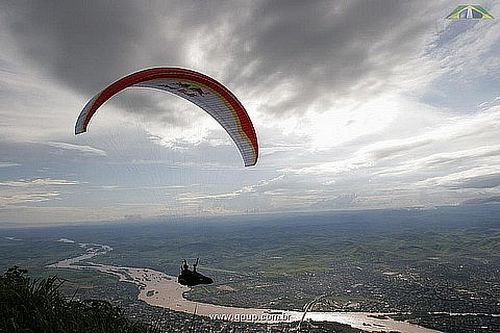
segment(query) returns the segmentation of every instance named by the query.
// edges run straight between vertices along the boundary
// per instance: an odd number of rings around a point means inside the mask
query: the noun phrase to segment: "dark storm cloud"
[[[64,85],[89,97],[98,91],[106,84],[126,73],[149,66],[164,65],[189,66],[192,62],[188,50],[192,43],[202,42],[202,63],[198,69],[218,76],[231,87],[250,90],[264,94],[272,87],[279,93],[289,85],[294,86],[290,96],[267,110],[273,114],[300,114],[312,103],[327,107],[328,99],[353,94],[362,98],[385,88],[385,83],[390,82],[395,68],[409,60],[422,46],[421,35],[432,25],[431,4],[424,7],[414,2],[384,1],[257,1],[253,2],[197,1],[142,2],[132,1],[52,1],[34,2],[12,1],[2,6],[3,16],[9,32],[24,55]],[[139,112],[159,110],[158,101],[139,95],[128,110]],[[222,62],[226,65],[223,74],[214,70]],[[179,117],[167,117],[165,121],[182,123]],[[412,14],[417,10],[419,15]]]
[[[125,68],[134,66],[134,61],[140,48],[147,45],[137,45],[147,34],[147,26],[142,22],[146,14],[142,7],[133,3],[120,2],[95,2],[91,3],[80,1],[75,2],[69,1],[48,1],[46,2],[11,2],[4,19],[8,21],[10,31],[24,54],[36,63],[44,70],[51,74],[68,86],[87,93],[95,93],[104,84],[122,74]]]
[[[259,63],[253,77],[255,84],[271,75],[277,76],[268,85],[273,86],[291,82],[296,85],[296,93],[284,103],[273,108],[275,113],[303,112],[304,107],[314,102],[321,102],[321,97],[340,97],[353,93],[362,98],[384,88],[383,82],[390,79],[395,67],[409,60],[422,45],[417,38],[429,28],[428,20],[414,20],[415,16],[409,14],[418,7],[413,3],[398,1],[272,1],[263,4],[255,10],[248,22],[255,22],[253,27],[247,25],[240,27],[239,34],[246,35],[245,39],[250,46],[251,51],[239,57],[247,60],[258,59]]]
[[[10,2],[4,12],[8,28],[23,55],[37,65],[46,74],[55,77],[58,83],[90,98],[107,84],[128,72],[155,64],[155,59],[162,58],[162,63],[171,64],[178,63],[180,48],[175,47],[180,37],[173,34],[162,34],[158,20],[160,16],[158,12],[154,15],[148,15],[149,8],[138,2],[111,2],[107,1],[99,2],[46,1],[48,2]],[[120,103],[126,111],[145,110],[158,110],[155,99],[148,99],[136,93],[134,98]],[[174,47],[158,48],[163,44],[169,44]]]

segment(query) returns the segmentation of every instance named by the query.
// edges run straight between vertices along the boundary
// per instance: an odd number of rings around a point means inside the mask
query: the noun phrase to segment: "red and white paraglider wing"
[[[256,134],[252,123],[245,109],[235,96],[219,82],[205,75],[191,70],[175,68],[153,68],[131,74],[120,79],[107,87],[89,101],[79,115],[75,128],[75,134],[79,134],[87,131],[88,124],[98,108],[113,96],[125,89],[131,87],[145,87],[164,91],[174,94],[195,104],[207,112],[220,124],[233,140],[240,152],[246,166],[251,166],[256,164],[258,156],[258,146]]]

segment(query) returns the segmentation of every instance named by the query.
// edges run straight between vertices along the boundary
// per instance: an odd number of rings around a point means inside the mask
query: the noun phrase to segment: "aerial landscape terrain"
[[[202,259],[200,269],[215,280],[213,285],[193,287],[183,297],[193,301],[234,307],[301,311],[312,301],[309,312],[359,312],[382,313],[395,319],[404,320],[437,330],[452,332],[494,332],[500,328],[500,261],[499,254],[500,232],[496,213],[500,214],[500,206],[473,206],[443,207],[429,210],[418,209],[282,214],[185,220],[167,223],[158,221],[136,224],[130,221],[105,225],[0,230],[0,266],[4,272],[13,265],[19,265],[38,278],[56,275],[65,281],[61,288],[67,294],[83,299],[104,299],[123,306],[146,322],[160,320],[169,327],[181,317],[191,324],[190,315],[151,306],[137,298],[140,288],[129,282],[119,282],[116,276],[92,270],[74,270],[49,266],[59,261],[88,253],[87,247],[105,245],[103,253],[89,259],[87,263],[142,268],[158,271],[176,277],[182,258],[190,258],[195,254]],[[256,332],[263,324],[237,323],[232,325],[255,325]],[[272,323],[286,327],[290,324]],[[199,328],[204,327],[201,318]]]

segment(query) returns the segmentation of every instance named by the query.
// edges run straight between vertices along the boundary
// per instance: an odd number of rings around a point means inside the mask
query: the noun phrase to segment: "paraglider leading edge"
[[[75,135],[86,132],[90,121],[98,108],[119,92],[131,87],[139,87],[160,90],[179,96],[195,104],[211,115],[224,129],[229,135],[238,148],[246,166],[252,166],[256,164],[258,157],[258,143],[254,127],[244,107],[231,91],[219,82],[208,76],[188,69],[168,67],[159,67],[142,70],[123,77],[108,86],[90,100],[85,106],[78,117],[75,127]]]

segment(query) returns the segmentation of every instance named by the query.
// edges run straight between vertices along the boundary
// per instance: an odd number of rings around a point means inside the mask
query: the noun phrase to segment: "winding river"
[[[93,257],[104,254],[112,250],[111,246],[89,243],[77,243],[68,239],[60,239],[59,242],[72,243],[79,246],[86,252],[79,256],[63,260],[50,265],[47,267],[56,268],[86,270],[92,270],[117,276],[120,281],[133,283],[139,287],[139,299],[151,305],[187,313],[205,316],[215,319],[264,323],[291,322],[305,320],[335,322],[349,325],[353,327],[371,332],[387,332],[396,331],[404,333],[435,333],[440,331],[429,329],[403,321],[397,321],[390,318],[381,313],[353,312],[307,312],[293,311],[234,307],[209,304],[187,300],[183,295],[191,288],[177,284],[175,277],[169,276],[161,272],[146,268],[124,267],[93,263],[89,261]]]

